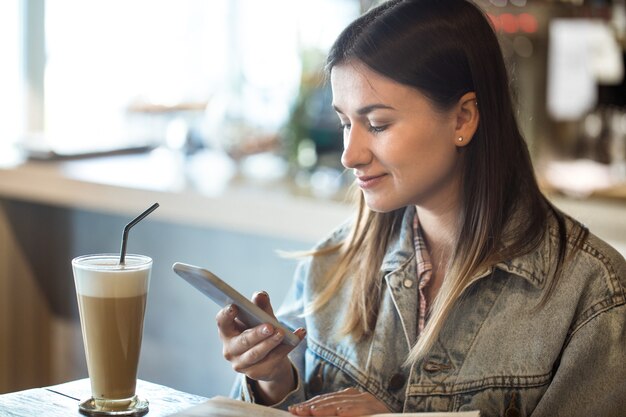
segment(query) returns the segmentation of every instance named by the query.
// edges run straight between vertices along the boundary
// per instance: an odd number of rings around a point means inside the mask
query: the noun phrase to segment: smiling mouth
[[[379,183],[386,175],[387,174],[380,174],[382,175],[370,176],[361,176],[357,177],[357,180],[359,187],[364,188],[369,188],[373,187]]]

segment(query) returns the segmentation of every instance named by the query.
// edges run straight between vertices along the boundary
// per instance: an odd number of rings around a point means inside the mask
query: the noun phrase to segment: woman
[[[329,55],[327,65],[333,92],[333,105],[344,128],[343,165],[354,172],[361,193],[358,215],[318,246],[299,267],[292,290],[277,315],[304,339],[294,351],[280,343],[283,335],[268,325],[246,330],[235,320],[236,306],[225,309],[216,316],[225,356],[242,376],[238,388],[242,399],[288,409],[296,415],[356,415],[393,412],[481,410],[481,416],[618,416],[626,410],[626,262],[617,252],[553,206],[542,195],[535,180],[528,150],[516,124],[505,67],[495,34],[481,11],[469,1],[457,0],[389,1],[358,18],[340,34]],[[253,301],[272,313],[268,294],[257,293]]]

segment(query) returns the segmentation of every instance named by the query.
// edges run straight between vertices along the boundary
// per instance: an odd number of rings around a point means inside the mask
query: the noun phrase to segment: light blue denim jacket
[[[626,263],[620,254],[591,233],[579,253],[565,265],[562,278],[544,308],[534,311],[543,294],[557,248],[556,220],[552,219],[538,250],[496,266],[473,280],[449,317],[437,343],[424,359],[409,369],[401,366],[416,339],[418,300],[415,257],[411,223],[415,208],[409,207],[405,212],[402,228],[391,241],[381,267],[382,295],[374,336],[356,344],[348,337],[339,337],[350,294],[349,285],[340,290],[331,302],[316,314],[302,317],[303,308],[324,285],[323,276],[335,256],[321,256],[303,263],[298,267],[293,285],[278,313],[279,319],[293,328],[306,327],[308,336],[290,355],[299,378],[298,387],[277,405],[281,409],[319,394],[354,387],[370,392],[395,412],[480,410],[481,416],[586,417],[626,416]],[[243,376],[235,384],[236,396],[254,402],[253,393]],[[342,227],[320,246],[333,244],[345,238],[348,227]],[[574,221],[567,218],[570,228]]]

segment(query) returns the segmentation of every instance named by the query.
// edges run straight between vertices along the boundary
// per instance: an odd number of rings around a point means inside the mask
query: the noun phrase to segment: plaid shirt
[[[421,334],[424,329],[429,305],[425,296],[424,290],[428,285],[432,276],[432,266],[427,248],[419,223],[417,213],[416,213],[413,220],[413,227],[414,245],[416,257],[418,290],[419,296],[418,327],[418,335]]]

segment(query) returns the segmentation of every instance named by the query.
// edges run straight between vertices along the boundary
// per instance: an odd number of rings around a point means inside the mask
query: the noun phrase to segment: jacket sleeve
[[[622,299],[621,304],[609,306],[596,305],[597,311],[575,330],[563,352],[560,362],[549,387],[532,414],[532,417],[546,417],[560,415],[572,417],[584,417],[591,416],[616,417],[623,416],[626,408],[626,305]]]
[[[303,315],[305,303],[304,296],[304,284],[309,268],[309,261],[303,261],[298,265],[293,282],[284,301],[281,305],[277,312],[277,319],[293,330],[301,327],[306,328],[306,322]],[[284,409],[291,405],[305,401],[305,386],[303,378],[305,374],[305,363],[306,337],[289,355],[297,382],[297,387],[282,400],[272,407]],[[248,402],[255,402],[253,385],[255,383],[242,374],[238,374],[235,383],[231,392],[231,397]]]

